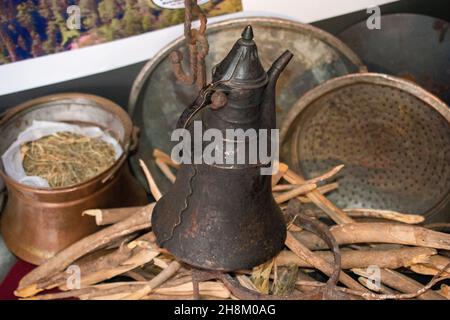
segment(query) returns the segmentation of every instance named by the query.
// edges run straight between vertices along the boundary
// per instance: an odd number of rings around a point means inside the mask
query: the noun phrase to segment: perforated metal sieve
[[[310,178],[328,170],[332,167],[341,164],[346,166],[337,178],[339,183],[339,189],[329,194],[329,198],[338,206],[344,208],[364,208],[383,209],[423,215],[443,221],[450,218],[449,202],[450,186],[450,111],[447,105],[415,84],[398,78],[379,74],[365,73],[345,76],[331,80],[313,89],[303,96],[290,111],[281,129],[282,149],[282,157],[295,170],[306,178]]]

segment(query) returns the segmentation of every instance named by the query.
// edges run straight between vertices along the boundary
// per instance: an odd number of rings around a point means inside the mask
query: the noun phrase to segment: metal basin
[[[367,208],[391,210],[407,213],[425,215],[428,219],[446,221],[450,218],[449,202],[450,198],[450,110],[446,104],[414,83],[396,77],[379,74],[366,73],[346,76],[331,80],[315,88],[302,97],[293,107],[287,116],[281,131],[282,147],[281,156],[296,171],[305,177],[310,178],[341,164],[346,165],[337,178],[340,187],[328,195],[329,199],[342,208]]]
[[[371,72],[385,73],[405,78],[416,82],[449,104],[450,100],[450,22],[423,15],[411,14],[393,14],[381,16],[381,30],[369,30],[364,20],[341,33],[339,37],[360,56]]]
[[[224,58],[240,35],[245,26],[249,24],[253,26],[256,41],[263,66],[267,69],[274,60],[281,54],[284,49],[288,49],[294,54],[294,58],[279,80],[277,91],[277,119],[280,124],[290,107],[307,91],[324,81],[339,76],[366,70],[357,56],[339,40],[327,33],[312,26],[286,20],[260,17],[253,17],[231,20],[209,25],[207,32],[207,37],[210,44],[210,52],[207,58],[207,70],[211,70],[213,66]],[[173,145],[170,140],[171,134],[181,113],[194,99],[198,92],[195,88],[178,84],[172,72],[169,54],[177,48],[184,53],[184,38],[181,37],[162,51],[153,59],[147,63],[135,81],[132,89],[128,110],[133,120],[141,129],[140,148],[135,159],[140,157],[147,163],[155,176],[155,180],[164,193],[171,185],[154,164],[152,154],[154,147],[169,153]],[[133,163],[136,174],[140,176],[140,170],[135,161]],[[142,176],[141,181],[146,185]]]

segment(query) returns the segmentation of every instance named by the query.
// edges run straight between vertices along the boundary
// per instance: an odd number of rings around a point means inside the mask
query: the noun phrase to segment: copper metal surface
[[[5,241],[10,250],[22,259],[38,265],[67,246],[97,230],[94,219],[81,216],[82,211],[87,209],[142,205],[146,203],[145,191],[134,181],[125,162],[130,149],[133,127],[130,119],[124,110],[111,101],[95,96],[76,93],[52,95],[32,100],[11,109],[0,122],[0,154],[2,154],[24,129],[34,120],[59,121],[98,126],[107,131],[121,143],[124,153],[110,169],[90,180],[72,187],[52,189],[40,189],[21,184],[8,177],[1,167],[0,174],[8,189],[8,201],[2,216],[1,230]]]
[[[206,36],[211,48],[206,60],[206,70],[209,70],[225,56],[246,25],[251,24],[255,32],[255,40],[258,44],[259,52],[265,70],[280,55],[280,42],[295,55],[294,59],[280,78],[277,93],[277,117],[279,124],[289,109],[305,92],[322,82],[338,76],[361,71],[366,69],[357,56],[342,42],[326,32],[312,26],[286,20],[261,17],[246,17],[208,25]],[[135,81],[130,97],[128,110],[134,121],[142,130],[140,141],[141,146],[135,159],[142,158],[149,166],[159,187],[165,193],[171,185],[153,162],[152,150],[157,147],[169,154],[174,144],[170,140],[171,133],[175,129],[178,118],[187,105],[193,102],[198,92],[195,86],[180,86],[172,72],[169,54],[176,49],[187,55],[184,45],[185,38],[181,37],[162,51],[153,59],[147,63]],[[136,174],[140,173],[139,165],[132,161]],[[145,185],[145,179],[141,178],[141,182]]]
[[[328,196],[340,208],[366,208],[383,209],[424,215],[432,219],[448,220],[450,216],[449,206],[450,186],[450,111],[447,105],[431,94],[411,82],[387,75],[366,73],[350,75],[331,80],[313,89],[300,99],[288,114],[281,130],[282,148],[282,156],[290,165],[294,169],[305,177],[310,178],[339,164],[344,164],[346,168],[338,175],[339,188]]]

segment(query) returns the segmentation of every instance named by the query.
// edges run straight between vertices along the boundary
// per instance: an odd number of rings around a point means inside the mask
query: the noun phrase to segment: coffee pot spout
[[[286,50],[273,64],[269,70],[268,72],[269,84],[270,85],[275,86],[278,79],[280,75],[284,70],[293,57],[293,54],[288,50]]]
[[[278,80],[281,74],[287,66],[293,57],[293,54],[287,49],[273,64],[267,73],[268,77],[268,83],[266,87],[262,104],[262,122],[266,128],[275,128],[276,126],[275,102],[276,86]]]

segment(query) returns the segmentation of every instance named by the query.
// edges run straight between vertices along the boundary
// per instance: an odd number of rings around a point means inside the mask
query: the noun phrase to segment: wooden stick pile
[[[441,282],[450,278],[450,234],[435,231],[422,227],[423,217],[389,211],[358,209],[340,209],[333,205],[324,195],[338,187],[337,183],[328,183],[344,166],[336,167],[319,177],[306,181],[292,171],[284,164],[280,164],[280,171],[271,178],[275,200],[285,210],[289,201],[296,198],[302,203],[316,204],[317,210],[299,210],[298,215],[305,215],[313,219],[329,218],[336,224],[328,228],[340,247],[342,268],[337,289],[355,299],[431,299],[435,300],[450,299],[450,286]],[[41,300],[75,298],[90,300],[120,299],[129,300],[141,299],[146,300],[192,299],[194,295],[193,269],[179,262],[167,252],[156,245],[150,222],[154,203],[143,207],[125,208],[104,210],[96,209],[86,211],[82,214],[92,216],[98,225],[105,226],[102,230],[75,243],[26,275],[20,282],[15,294],[21,298]],[[304,230],[293,223],[289,223],[285,249],[274,259],[251,270],[242,270],[231,275],[246,290],[266,295],[272,299],[287,299],[325,285],[326,278],[333,272],[333,254],[323,240],[314,234]],[[202,299],[241,299],[240,290],[230,290],[229,282],[218,280],[203,281],[199,285],[199,293]],[[159,150],[155,150],[154,155],[158,166],[170,181],[175,181],[174,169],[179,168],[168,156]],[[145,164],[141,163],[153,195],[157,201],[162,195]],[[427,285],[413,279],[413,275],[433,277]],[[59,293],[45,293],[46,290],[59,288]]]

